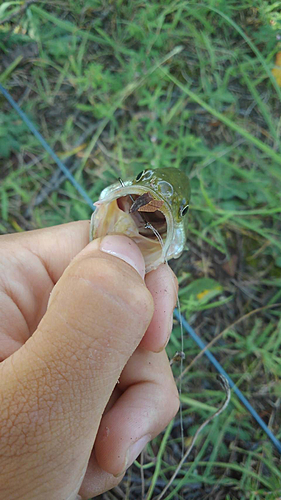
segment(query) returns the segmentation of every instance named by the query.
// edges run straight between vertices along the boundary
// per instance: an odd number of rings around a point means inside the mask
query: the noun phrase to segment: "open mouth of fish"
[[[157,268],[160,264],[173,257],[176,258],[181,254],[185,243],[184,231],[180,224],[175,223],[170,206],[160,195],[149,186],[134,185],[133,181],[126,181],[120,185],[120,183],[113,184],[102,191],[100,198],[95,204],[96,208],[92,216],[91,222],[90,235],[90,240],[110,234],[122,234],[127,236],[134,240],[139,247],[143,255],[147,272]]]

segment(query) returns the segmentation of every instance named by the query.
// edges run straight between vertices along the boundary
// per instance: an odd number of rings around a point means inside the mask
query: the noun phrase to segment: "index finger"
[[[63,273],[66,268],[74,257],[89,243],[89,236],[90,220],[84,220],[60,225],[21,233],[8,234],[1,237],[1,245],[3,249],[9,250],[9,247],[20,249],[21,246],[37,256],[41,260],[48,272],[53,282],[56,283]]]

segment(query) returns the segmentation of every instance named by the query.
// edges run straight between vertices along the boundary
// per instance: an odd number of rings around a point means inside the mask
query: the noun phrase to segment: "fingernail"
[[[125,472],[133,463],[140,454],[146,445],[151,439],[151,435],[145,435],[145,436],[141,438],[136,442],[130,446],[126,455],[125,468],[122,470],[123,471],[114,477],[119,477],[123,475]]]
[[[172,315],[170,319],[169,330],[169,336],[171,335],[173,327],[173,312]]]
[[[173,327],[173,316],[169,319],[167,330],[167,335],[166,339],[164,343],[159,349],[160,350],[155,351],[153,351],[158,353],[162,352],[167,346],[167,345],[169,342],[171,335]]]
[[[147,435],[139,439],[135,444],[131,445],[127,452],[127,456],[126,469],[129,468],[140,454],[146,445],[151,439],[151,435]]]
[[[173,314],[172,317],[170,319],[168,331],[168,335],[165,343],[164,348],[165,349],[168,343],[169,342],[173,327]]]
[[[137,245],[130,238],[120,235],[108,235],[103,238],[100,245],[100,250],[104,252],[112,255],[124,261],[134,268],[138,272],[143,279],[145,275],[145,266],[143,257],[141,252]]]

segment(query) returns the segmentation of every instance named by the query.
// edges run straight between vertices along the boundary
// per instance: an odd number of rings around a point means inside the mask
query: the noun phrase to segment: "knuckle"
[[[136,348],[147,328],[152,317],[154,306],[152,296],[137,273],[120,259],[88,256],[75,262],[67,269],[64,277],[53,293],[53,305],[52,317],[57,318],[57,322],[67,327],[67,336],[66,340],[71,350],[78,347],[78,351],[92,349],[97,352],[111,353],[112,358]],[[76,346],[79,340],[80,345]],[[95,359],[98,354],[94,354]]]

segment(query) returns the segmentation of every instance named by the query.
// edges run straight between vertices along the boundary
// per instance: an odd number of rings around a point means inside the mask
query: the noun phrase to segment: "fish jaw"
[[[150,187],[134,185],[132,181],[125,181],[121,187],[118,182],[104,189],[101,194],[99,199],[95,204],[96,208],[92,215],[90,233],[90,240],[104,236],[108,234],[122,234],[127,236],[134,240],[139,247],[144,257],[146,274],[171,258],[177,258],[181,253],[184,247],[185,241],[184,229],[182,225],[174,222],[172,212],[167,202],[160,197],[158,193],[153,191]],[[140,233],[139,221],[129,213],[132,202],[128,197],[141,196],[148,192],[156,199],[162,202],[160,212],[164,215],[166,223],[166,231],[163,235],[163,248],[157,238],[152,233],[152,238]],[[118,204],[121,198],[128,202],[123,210]],[[141,217],[141,214],[137,212],[137,218]]]

